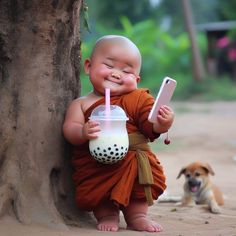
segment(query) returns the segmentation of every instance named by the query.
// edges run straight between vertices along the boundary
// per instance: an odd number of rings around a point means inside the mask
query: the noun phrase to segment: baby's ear
[[[136,80],[138,84],[141,80],[141,77],[138,75],[137,74],[136,79]]]
[[[89,74],[91,65],[91,60],[90,59],[86,59],[84,63],[84,70],[87,75]]]

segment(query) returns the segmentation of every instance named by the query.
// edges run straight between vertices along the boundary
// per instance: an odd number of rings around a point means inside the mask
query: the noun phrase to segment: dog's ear
[[[206,172],[212,175],[216,175],[215,174],[212,168],[209,164],[205,163],[207,164],[202,165],[202,168],[205,169]]]
[[[185,173],[186,169],[186,167],[183,167],[180,171],[177,177],[177,179],[180,178],[181,175]]]

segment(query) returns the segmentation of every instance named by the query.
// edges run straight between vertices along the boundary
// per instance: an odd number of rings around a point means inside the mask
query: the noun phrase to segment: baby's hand
[[[88,122],[84,124],[83,129],[83,134],[84,138],[90,140],[90,139],[94,139],[98,137],[98,132],[101,131],[99,123],[95,121],[91,121],[92,120],[88,121]]]
[[[157,119],[160,125],[164,126],[169,127],[172,125],[174,118],[174,113],[170,107],[166,106],[162,106],[159,110],[158,114]]]
[[[157,124],[154,124],[154,131],[159,133],[163,133],[168,131],[168,130],[171,126],[174,120],[174,114],[173,110],[169,107],[165,105],[159,109],[157,117]]]

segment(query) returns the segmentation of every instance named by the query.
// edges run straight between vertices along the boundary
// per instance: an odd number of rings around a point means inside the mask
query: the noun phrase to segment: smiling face
[[[197,193],[201,188],[203,185],[204,187],[205,179],[208,174],[203,168],[198,168],[200,169],[190,170],[186,170],[184,174],[185,176],[186,182],[186,186],[189,191],[193,193]]]
[[[196,162],[195,162],[181,169],[178,176],[176,177],[179,178],[183,173],[185,177],[185,182],[184,186],[185,190],[192,193],[193,194],[197,194],[209,181],[209,174],[214,175],[214,171],[212,169],[208,164],[204,164]]]
[[[124,37],[120,36],[107,36],[102,38],[97,42],[90,58],[85,61],[85,71],[89,76],[95,92],[99,94],[104,95],[105,91],[105,87],[110,89],[111,96],[113,96],[125,94],[137,89],[137,85],[140,79],[139,75],[141,66],[141,56],[139,51],[137,47],[128,39]]]

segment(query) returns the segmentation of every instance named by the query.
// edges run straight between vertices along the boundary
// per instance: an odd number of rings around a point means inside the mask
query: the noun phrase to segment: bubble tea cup
[[[89,141],[89,149],[92,156],[94,158],[99,162],[105,164],[112,164],[118,162],[124,158],[128,151],[129,144],[128,135],[126,127],[126,122],[128,119],[123,109],[116,105],[109,105],[109,111],[106,105],[100,105],[93,110],[90,117],[90,120],[96,121],[100,123],[101,130],[99,133],[97,138]]]

